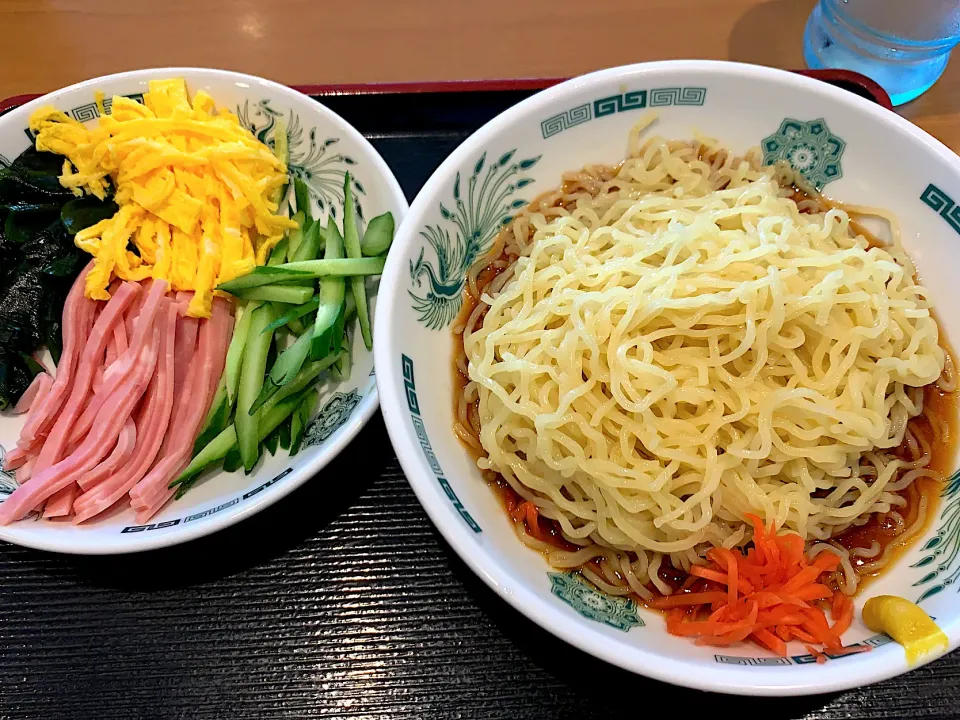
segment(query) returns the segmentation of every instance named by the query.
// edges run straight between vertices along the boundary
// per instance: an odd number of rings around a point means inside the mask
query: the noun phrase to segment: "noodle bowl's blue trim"
[[[949,478],[941,495],[944,504],[936,534],[927,540],[921,549],[924,554],[922,558],[910,567],[915,568],[924,568],[928,570],[926,574],[912,585],[916,587],[922,587],[932,582],[916,600],[918,604],[939,593],[960,580],[960,567],[957,567],[957,561],[960,556],[960,470]],[[929,206],[929,200],[922,198]]]
[[[960,208],[951,197],[934,184],[929,184],[920,196],[921,201],[936,212],[960,235]]]
[[[596,99],[590,103],[582,104],[547,118],[540,123],[542,137],[546,139],[575,126],[587,122],[592,119],[627,111],[652,107],[683,106],[703,106],[706,98],[707,89],[703,87],[664,87],[651,89],[636,90]]]
[[[770,165],[779,162],[786,162],[819,192],[825,185],[842,177],[841,158],[847,144],[839,137],[831,133],[823,117],[807,121],[785,118],[776,132],[764,138],[760,146],[763,153],[763,165]]]
[[[781,657],[770,656],[766,657],[754,657],[719,655],[714,656],[715,662],[722,664],[745,666],[783,666],[812,664],[817,662],[817,658],[811,654],[804,654],[795,656]],[[845,647],[853,647],[868,646],[872,648],[876,648],[893,642],[891,638],[886,635],[880,634]],[[856,653],[849,653],[840,655],[832,654],[828,651],[823,652],[827,660],[835,660],[851,657]]]
[[[638,613],[638,605],[634,599],[609,595],[598,590],[586,582],[577,574],[573,572],[547,573],[551,583],[551,593],[569,605],[577,612],[588,619],[602,623],[625,632],[634,627],[643,627],[645,623]]]
[[[439,209],[442,221],[426,225],[420,233],[426,242],[416,261],[410,261],[411,286],[408,291],[414,311],[427,328],[437,331],[449,325],[461,308],[467,273],[477,259],[488,251],[495,237],[519,209],[528,204],[526,199],[513,197],[517,192],[533,183],[534,179],[525,174],[540,160],[540,156],[521,159],[516,157],[517,149],[513,148],[497,156],[491,156],[485,151],[474,161],[469,177],[458,172],[452,188],[450,208],[440,202]]]
[[[468,526],[477,534],[483,531],[465,508],[450,485],[449,481],[444,477],[442,469],[430,443],[420,412],[415,385],[413,360],[402,353],[401,358],[402,373],[406,398],[411,415],[411,421],[425,457],[445,493]]]

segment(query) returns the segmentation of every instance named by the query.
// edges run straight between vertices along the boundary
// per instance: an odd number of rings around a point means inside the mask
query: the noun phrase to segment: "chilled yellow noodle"
[[[631,134],[629,158],[616,168],[592,167],[567,175],[562,189],[537,199],[500,235],[492,251],[468,276],[468,303],[455,331],[462,334],[461,370],[468,378],[459,402],[458,433],[477,453],[481,470],[501,476],[520,497],[535,504],[540,516],[555,522],[569,551],[520,533],[559,567],[578,567],[600,588],[615,594],[672,592],[657,571],[667,564],[686,571],[713,546],[742,546],[750,540],[748,512],[804,538],[812,551],[819,543],[841,552],[849,593],[855,588],[850,556],[830,539],[877,513],[895,513],[905,502],[900,492],[919,477],[940,477],[927,469],[919,439],[912,463],[893,454],[908,435],[908,421],[924,413],[924,386],[954,382],[926,294],[899,243],[899,232],[887,247],[866,236],[843,207],[826,206],[798,192],[787,169],[760,166],[755,152],[738,158],[707,139],[688,142],[642,137],[642,125]],[[874,563],[879,551],[865,548],[855,558]]]

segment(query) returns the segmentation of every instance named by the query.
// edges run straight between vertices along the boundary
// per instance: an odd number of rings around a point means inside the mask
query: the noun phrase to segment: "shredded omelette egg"
[[[271,249],[296,222],[277,214],[279,189],[287,182],[287,166],[245,128],[233,113],[216,109],[212,98],[201,89],[190,100],[184,79],[150,81],[143,105],[127,97],[113,96],[111,114],[104,112],[102,92],[97,95],[100,117],[97,128],[90,128],[52,107],[39,108],[30,118],[30,129],[35,133],[37,149],[65,156],[60,183],[80,197],[87,192],[103,200],[114,186],[118,213],[76,234],[75,245],[94,256],[94,267],[87,276],[85,293],[91,299],[109,300],[109,285],[114,278],[135,281],[151,278],[167,280],[175,290],[196,292],[187,313],[195,317],[210,317],[215,287],[264,263]]]

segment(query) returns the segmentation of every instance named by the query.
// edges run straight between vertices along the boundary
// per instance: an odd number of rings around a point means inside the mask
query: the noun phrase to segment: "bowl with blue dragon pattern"
[[[519,541],[516,525],[532,533],[529,516],[485,478],[476,456],[457,435],[458,385],[454,329],[462,330],[465,296],[475,262],[483,258],[493,276],[504,268],[487,255],[504,227],[533,200],[560,186],[563,173],[600,165],[615,168],[627,157],[629,132],[651,111],[657,118],[646,134],[686,142],[698,137],[714,138],[734,155],[755,157],[758,166],[781,164],[806,193],[846,204],[885,208],[898,219],[904,247],[916,266],[946,338],[960,338],[960,318],[950,311],[958,298],[955,276],[960,267],[955,247],[960,240],[960,161],[947,147],[898,115],[843,90],[784,71],[733,63],[671,60],[611,69],[579,77],[544,91],[501,114],[470,137],[434,173],[416,199],[396,239],[381,284],[375,350],[381,405],[391,439],[410,483],[440,532],[465,562],[509,604],[557,636],[588,653],[636,673],[672,683],[711,691],[761,695],[797,695],[841,690],[892,677],[937,657],[960,644],[960,521],[960,478],[953,449],[943,449],[942,478],[930,500],[931,512],[906,549],[853,597],[854,619],[842,638],[846,652],[812,651],[787,632],[786,652],[773,652],[743,641],[711,646],[669,633],[663,612],[649,608],[636,592],[604,593],[583,573],[557,567]],[[915,663],[889,635],[868,628],[860,614],[866,600],[883,595],[899,596],[919,605],[946,633],[941,646]],[[608,584],[622,589],[624,580],[612,571]]]
[[[255,138],[273,150],[279,129],[287,132],[289,180],[299,177],[307,191],[314,216],[324,222],[331,217],[341,223],[344,209],[344,176],[348,171],[352,177],[360,229],[368,219],[389,212],[399,221],[408,207],[396,178],[375,149],[354,127],[318,102],[278,83],[252,76],[212,69],[165,68],[133,71],[89,80],[45,95],[0,117],[0,164],[9,165],[34,142],[28,119],[36,109],[51,105],[73,119],[91,127],[97,124],[101,108],[109,114],[113,96],[124,96],[142,104],[150,80],[184,79],[190,96],[205,90],[219,111],[231,112]],[[319,391],[313,416],[306,422],[300,451],[293,457],[284,449],[264,453],[252,472],[214,470],[179,499],[172,499],[146,523],[136,523],[134,511],[122,504],[91,521],[75,525],[67,518],[52,522],[35,513],[0,529],[0,540],[46,550],[87,554],[127,553],[168,546],[206,535],[235,523],[276,502],[313,477],[350,443],[379,406],[371,353],[360,340],[352,343],[349,375],[324,374],[317,385]],[[25,416],[6,411],[0,414],[0,460],[15,448]],[[0,471],[0,503],[18,488],[17,471]],[[366,283],[372,311],[376,315],[377,278]],[[96,99],[103,92],[103,105]]]

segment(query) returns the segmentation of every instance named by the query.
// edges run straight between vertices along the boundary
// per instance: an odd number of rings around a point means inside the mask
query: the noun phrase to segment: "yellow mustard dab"
[[[904,647],[909,664],[914,664],[924,656],[941,649],[945,651],[948,647],[948,638],[927,613],[915,604],[903,598],[889,595],[883,595],[867,599],[862,612],[862,618],[867,627],[873,631],[887,634]]]
[[[60,182],[79,196],[87,193],[103,199],[112,181],[119,210],[114,216],[76,234],[75,245],[94,256],[94,266],[87,277],[86,294],[90,299],[109,299],[108,286],[114,278],[135,281],[151,278],[167,280],[175,290],[196,291],[187,314],[196,317],[209,317],[215,287],[264,263],[271,249],[295,223],[277,214],[277,190],[287,182],[287,167],[230,112],[215,109],[213,99],[201,89],[190,99],[183,79],[151,81],[142,105],[126,97],[113,97],[111,115],[103,113],[102,95],[97,97],[101,110],[98,126],[91,129],[52,107],[39,108],[29,119],[38,150],[57,153],[66,157]]]

